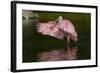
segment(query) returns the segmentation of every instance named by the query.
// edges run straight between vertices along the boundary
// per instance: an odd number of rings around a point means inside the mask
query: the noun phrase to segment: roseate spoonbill
[[[73,24],[68,20],[66,18],[64,21],[62,16],[59,16],[57,20],[55,21],[50,21],[46,23],[40,23],[36,26],[38,26],[37,29],[38,32],[44,34],[42,35],[47,35],[55,37],[58,39],[59,39],[63,40],[65,36],[66,38],[67,36],[67,41],[68,39],[67,43],[70,43],[70,40],[72,40],[76,42],[77,42],[78,38],[77,40],[77,32],[76,32]]]

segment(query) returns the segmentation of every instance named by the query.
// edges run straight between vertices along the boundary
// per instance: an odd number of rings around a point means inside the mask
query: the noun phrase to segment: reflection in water
[[[38,55],[38,61],[54,61],[67,60],[73,60],[77,59],[77,53],[78,49],[76,48],[67,48],[66,50],[62,48],[63,49],[53,50],[49,51],[40,53]]]

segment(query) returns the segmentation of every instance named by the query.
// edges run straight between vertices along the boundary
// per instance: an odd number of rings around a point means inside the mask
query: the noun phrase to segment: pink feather
[[[41,23],[36,26],[38,26],[37,29],[38,32],[43,34],[44,35],[49,35],[55,37],[59,39],[63,39],[64,35],[64,33],[63,32],[59,30],[58,25],[57,27],[56,22],[52,21],[51,22],[45,23]]]

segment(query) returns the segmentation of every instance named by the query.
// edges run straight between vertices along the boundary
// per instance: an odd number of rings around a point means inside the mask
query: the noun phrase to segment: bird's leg
[[[67,42],[69,45],[70,41],[70,36],[67,36]]]
[[[66,47],[69,48],[70,46],[70,36],[66,36]]]

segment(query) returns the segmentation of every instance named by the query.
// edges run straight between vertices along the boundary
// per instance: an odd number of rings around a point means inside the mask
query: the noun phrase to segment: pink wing
[[[37,29],[38,32],[44,34],[44,35],[48,35],[49,34],[51,30],[50,31],[49,24],[47,23],[41,23],[36,26],[38,26]]]
[[[64,33],[63,32],[59,30],[58,25],[57,27],[56,22],[52,21],[51,21],[47,23],[41,23],[36,26],[38,26],[37,29],[38,32],[44,34],[42,35],[47,35],[52,36],[59,39],[63,39],[64,35]]]

